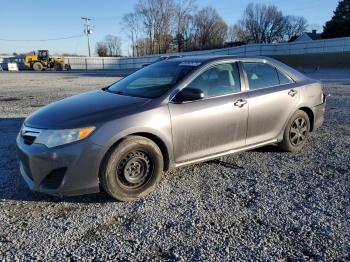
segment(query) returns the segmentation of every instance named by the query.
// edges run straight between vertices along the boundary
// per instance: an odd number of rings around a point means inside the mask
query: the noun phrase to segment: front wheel
[[[145,196],[151,192],[154,191],[162,176],[163,170],[163,159],[161,151],[155,143],[149,139],[138,136],[131,136],[124,139],[113,148],[104,162],[100,176],[100,181],[103,188],[110,196],[120,201],[132,201]]]
[[[36,71],[42,71],[44,69],[43,65],[39,62],[35,62],[32,66],[33,70]]]
[[[308,115],[304,111],[298,110],[293,115],[287,124],[284,133],[283,140],[279,146],[282,149],[289,152],[299,152],[304,146],[310,131],[310,121]]]

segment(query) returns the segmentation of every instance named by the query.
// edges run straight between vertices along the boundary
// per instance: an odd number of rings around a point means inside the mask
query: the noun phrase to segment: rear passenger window
[[[279,78],[277,72],[277,70],[273,67],[269,65],[264,63],[248,62],[243,62],[243,66],[248,78],[249,86],[249,90],[254,90],[266,88],[279,85]]]
[[[278,70],[277,69],[278,73],[278,74],[280,85],[284,85],[288,84],[293,83],[293,80],[284,74],[282,73]]]

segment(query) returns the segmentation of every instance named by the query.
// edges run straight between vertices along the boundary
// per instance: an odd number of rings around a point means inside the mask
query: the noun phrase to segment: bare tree
[[[176,2],[175,9],[175,14],[176,30],[175,28],[176,36],[177,48],[179,52],[184,50],[186,49],[185,45],[188,41],[190,36],[191,27],[190,27],[192,20],[193,16],[192,15],[196,8],[195,4],[195,0],[179,0]]]
[[[226,23],[222,19],[214,8],[210,7],[207,7],[200,10],[194,17],[193,24],[195,33],[196,45],[197,49],[208,49],[213,48],[222,47],[226,36],[228,27]]]
[[[238,23],[236,28],[239,36],[246,38],[239,40],[251,43],[271,43],[279,41],[284,38],[283,37],[286,25],[286,19],[283,15],[281,11],[278,10],[276,6],[272,5],[257,4],[251,3],[247,5],[247,6],[244,12],[243,17]]]
[[[240,41],[248,43],[271,43],[284,41],[288,41],[293,36],[300,35],[307,27],[307,22],[305,18],[293,16],[284,16],[282,12],[274,5],[268,5],[249,3],[247,6],[242,17],[234,27],[234,33],[237,41]]]
[[[286,16],[285,38],[286,41],[288,41],[293,37],[301,35],[301,34],[307,30],[308,24],[307,26],[307,21],[304,17],[298,16],[294,16],[288,15],[290,16]]]
[[[133,55],[144,55],[164,53],[175,51],[186,51],[222,47],[224,43],[227,32],[227,26],[214,8],[208,7],[196,12],[195,0],[139,0],[135,6],[133,13],[126,14],[123,18],[124,29],[128,34],[133,50]]]
[[[172,41],[172,35],[175,11],[175,4],[174,0],[139,0],[139,1],[135,8],[136,13],[138,14],[143,25],[145,33],[149,40],[149,54],[158,53],[165,53],[169,48]]]
[[[104,57],[108,56],[108,50],[107,46],[105,42],[97,42],[96,45],[95,49],[97,54],[99,55],[97,56]]]
[[[232,25],[228,26],[228,28],[226,38],[225,40],[228,42],[232,42],[236,41],[235,25]]]
[[[158,47],[158,53],[166,53],[170,47],[170,45],[172,42],[172,28],[175,16],[175,7],[174,0],[154,0],[158,6],[159,14],[160,15],[157,20],[156,34],[156,38]]]
[[[137,53],[139,56],[149,55],[149,46],[151,45],[150,43],[150,39],[146,37],[145,38],[141,38],[136,41],[136,45]]]
[[[246,43],[250,43],[254,42],[251,37],[249,32],[248,32],[243,24],[242,20],[240,20],[235,24],[234,24],[232,29],[233,29],[234,40]]]
[[[144,31],[148,39],[147,43],[148,41],[149,47],[148,46],[149,53],[147,54],[153,54],[154,52],[154,40],[156,21],[158,14],[158,12],[154,5],[154,2],[151,0],[139,0],[139,1],[135,7],[135,11],[138,15],[143,26]]]
[[[248,38],[247,37],[244,33],[246,32],[241,31],[239,28],[236,24],[229,26],[225,40],[225,47],[229,47],[240,46],[246,44],[248,43],[243,40]]]
[[[122,53],[121,48],[121,40],[119,37],[112,35],[107,35],[105,38],[105,44],[107,48],[108,52],[108,56],[121,56]]]
[[[140,30],[140,26],[139,17],[137,13],[127,13],[129,14],[125,14],[122,19],[122,23],[124,28],[124,30],[127,34],[131,41],[132,52],[132,56],[135,56],[139,54],[137,54],[136,43],[139,37]]]

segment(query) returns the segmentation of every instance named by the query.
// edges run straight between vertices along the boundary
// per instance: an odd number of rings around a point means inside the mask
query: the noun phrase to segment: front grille
[[[63,167],[65,168],[62,168],[56,169],[49,173],[46,177],[41,184],[44,187],[48,189],[57,189],[61,184],[63,180],[67,168]]]

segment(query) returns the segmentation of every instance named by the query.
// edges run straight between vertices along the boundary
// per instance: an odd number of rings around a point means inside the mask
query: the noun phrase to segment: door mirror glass
[[[182,102],[199,100],[203,98],[204,96],[204,94],[202,90],[201,89],[193,88],[184,88],[178,92],[172,101],[178,103],[182,103]]]

